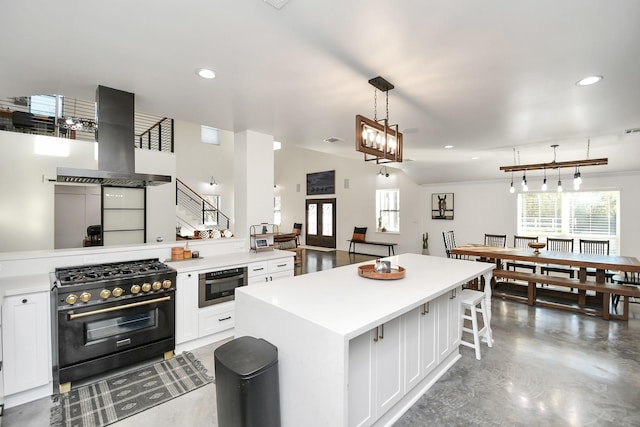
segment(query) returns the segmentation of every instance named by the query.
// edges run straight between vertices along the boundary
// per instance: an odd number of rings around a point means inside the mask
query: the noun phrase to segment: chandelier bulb
[[[510,190],[509,190],[512,195],[515,191],[514,185],[513,184],[513,180],[510,185]]]
[[[561,181],[559,179],[558,183],[557,192],[562,192],[563,190]]]
[[[542,191],[547,191],[548,187],[547,184],[547,180],[548,179],[544,178],[542,186]]]

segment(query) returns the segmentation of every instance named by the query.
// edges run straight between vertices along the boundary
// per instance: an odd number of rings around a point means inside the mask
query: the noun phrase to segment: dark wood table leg
[[[535,305],[536,297],[536,287],[537,283],[535,282],[529,281],[528,284],[528,305],[531,306]]]

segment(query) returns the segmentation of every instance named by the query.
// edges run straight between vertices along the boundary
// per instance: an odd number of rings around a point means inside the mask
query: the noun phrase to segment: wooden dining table
[[[526,300],[530,305],[550,305],[556,307],[556,303],[538,300],[536,284],[549,284],[578,290],[578,308],[574,307],[574,311],[588,312],[585,307],[587,299],[586,290],[593,290],[601,304],[602,317],[607,320],[611,318],[628,320],[628,301],[630,296],[640,297],[640,291],[636,288],[613,283],[606,283],[606,271],[633,272],[640,272],[640,261],[635,257],[547,251],[543,249],[536,254],[533,250],[519,248],[497,247],[475,244],[467,244],[452,249],[451,253],[456,256],[495,260],[496,266],[493,275],[493,286],[495,286],[495,279],[500,278],[522,280],[528,282],[528,294]],[[578,279],[553,276],[546,276],[539,274],[502,270],[504,261],[520,261],[544,265],[549,264],[567,266],[578,269]],[[616,314],[611,314],[610,305],[611,295],[625,295],[623,311],[622,315]],[[588,280],[587,269],[595,270],[595,276],[593,280]],[[563,292],[564,296],[569,292]],[[571,308],[568,306],[559,308]]]

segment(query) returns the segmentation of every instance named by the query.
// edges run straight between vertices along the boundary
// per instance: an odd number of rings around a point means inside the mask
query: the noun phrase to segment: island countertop
[[[243,287],[236,290],[236,298],[243,298],[237,294],[245,294],[273,305],[302,319],[318,324],[331,331],[343,336],[347,340],[359,335],[381,323],[391,319],[441,295],[454,288],[492,270],[494,266],[490,264],[414,254],[402,254],[381,259],[391,261],[392,266],[400,266],[405,268],[405,277],[397,280],[376,280],[359,276],[357,266],[372,263],[371,261],[280,280],[266,284]]]

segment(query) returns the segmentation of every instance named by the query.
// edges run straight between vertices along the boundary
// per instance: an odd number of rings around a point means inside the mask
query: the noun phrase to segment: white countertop
[[[0,299],[7,296],[40,292],[47,292],[51,290],[51,283],[49,274],[43,273],[35,274],[0,278]]]
[[[294,252],[275,249],[271,251],[262,251],[257,253],[253,252],[246,253],[231,253],[224,255],[216,255],[207,257],[177,261],[163,260],[166,264],[177,270],[178,273],[206,270],[212,270],[250,264],[251,263],[296,256]]]
[[[403,254],[382,259],[391,261],[393,266],[399,265],[405,268],[405,277],[397,280],[377,280],[360,277],[356,266],[363,264],[372,264],[371,261],[280,280],[264,284],[248,286],[236,289],[236,294],[243,293],[278,307],[299,317],[322,326],[349,339],[359,335],[383,322],[394,318],[482,274],[493,270],[493,264],[413,254]]]

